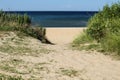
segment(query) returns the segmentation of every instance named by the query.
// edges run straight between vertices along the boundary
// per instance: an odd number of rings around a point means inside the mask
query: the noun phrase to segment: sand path
[[[22,76],[26,80],[29,78],[33,78],[33,80],[120,80],[120,60],[113,59],[112,57],[105,55],[104,54],[92,51],[83,51],[73,50],[68,46],[70,46],[70,42],[83,30],[81,29],[67,29],[69,30],[63,29],[49,29],[47,34],[48,38],[49,39],[53,42],[57,44],[55,45],[43,44],[39,41],[33,38],[31,38],[27,37],[22,40],[15,35],[14,34],[13,32],[9,34],[8,33],[2,37],[0,39],[0,45],[4,45],[5,41],[10,45],[13,46],[15,46],[16,40],[20,42],[20,44],[15,47],[20,46],[28,48],[26,49],[30,48],[32,52],[33,53],[28,52],[26,53],[28,54],[22,53],[16,55],[12,55],[11,53],[0,52],[0,61],[2,65],[0,65],[0,73],[6,74],[9,75],[18,75]],[[15,72],[14,73],[14,68],[11,73],[11,69],[6,68],[3,71],[3,68],[5,64],[8,64],[13,66],[17,72]],[[19,62],[19,65],[13,65],[14,60]],[[38,51],[42,48],[43,53],[40,51]],[[13,40],[14,37],[15,42],[10,40]],[[6,69],[7,69],[9,70],[6,71]],[[46,50],[51,50],[49,51]],[[4,61],[3,63],[1,62]],[[49,32],[49,36],[48,34]],[[56,37],[57,35],[57,39]],[[12,59],[12,63],[11,61]]]
[[[55,29],[47,29],[48,35],[47,33],[48,39],[49,39],[53,42],[57,44],[55,45],[47,45],[47,48],[50,49],[54,50],[56,52],[52,52],[49,56],[47,56],[48,61],[53,60],[51,67],[50,65],[49,67],[51,71],[53,71],[54,72],[50,75],[49,76],[49,80],[120,80],[120,68],[119,70],[120,65],[120,61],[118,59],[118,61],[113,59],[109,56],[104,55],[101,53],[95,52],[91,51],[93,52],[82,51],[72,50],[69,48],[69,44],[78,34],[82,32],[83,28],[74,29],[76,28],[64,29],[66,28],[57,29],[53,28]],[[58,74],[60,69],[68,70],[68,74],[69,72],[69,70],[73,70],[78,71],[78,74],[73,72],[73,75],[71,71],[71,73],[73,77],[66,76],[65,74],[61,76],[54,73],[58,71]]]
[[[53,51],[53,52],[48,55],[45,56],[40,59],[42,59],[41,61],[45,60],[46,62],[51,61],[51,65],[47,66],[49,70],[50,74],[45,74],[44,76],[44,80],[75,80],[120,80],[120,68],[119,70],[120,65],[120,61],[114,60],[110,57],[102,54],[103,53],[93,52],[89,52],[83,51],[71,50],[68,46],[70,45],[64,45],[60,44],[62,45],[47,45],[47,48],[55,51]],[[62,72],[60,71],[64,70],[67,72]],[[73,71],[72,73],[71,69]],[[77,73],[74,72],[77,71]],[[70,74],[71,76],[68,75]]]

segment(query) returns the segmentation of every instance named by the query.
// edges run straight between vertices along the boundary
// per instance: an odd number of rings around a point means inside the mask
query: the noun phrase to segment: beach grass
[[[39,39],[41,42],[46,43],[50,43],[45,36],[46,34],[46,29],[39,26],[33,26],[35,27],[31,26],[31,21],[30,17],[26,14],[22,15],[14,13],[13,15],[13,13],[9,13],[2,11],[0,11],[0,31],[18,31],[22,33],[20,34],[24,33],[35,38]]]
[[[102,11],[100,11],[93,16],[88,22],[88,25],[85,33],[84,31],[84,34],[82,34],[76,38],[73,42],[74,46],[77,47],[81,47],[81,48],[86,50],[87,49],[92,49],[100,51],[106,52],[110,54],[115,53],[118,55],[120,54],[120,22],[119,24],[120,20],[120,13],[118,12],[120,9],[120,3],[118,2],[119,3],[115,3],[110,6],[109,5],[105,5]]]
[[[10,76],[3,74],[0,73],[0,80],[24,80],[22,77],[18,76]]]

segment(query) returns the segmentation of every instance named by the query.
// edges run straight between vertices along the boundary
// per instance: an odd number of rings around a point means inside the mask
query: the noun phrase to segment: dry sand
[[[84,29],[86,29],[82,27],[80,28],[47,28],[46,31],[46,35],[49,40],[54,43],[59,44],[67,44],[73,41],[83,30]]]
[[[29,48],[34,52],[21,53],[17,53],[17,55],[12,55],[12,53],[7,53],[0,51],[0,73],[8,75],[19,75],[26,79],[31,78],[35,80],[120,80],[120,60],[113,59],[113,58],[107,55],[105,55],[101,53],[93,51],[83,51],[73,50],[69,48],[69,43],[84,29],[74,29],[76,28],[62,29],[48,28],[47,31],[47,36],[52,42],[56,43],[56,45],[52,45],[44,44],[41,43],[37,40],[36,39],[27,37],[22,39],[22,40],[15,35],[13,36],[14,33],[13,32],[9,34],[8,33],[0,38],[0,48],[2,44],[2,46],[5,46],[5,43],[9,44],[9,45],[17,47],[18,46],[20,47],[23,46],[27,48]],[[16,69],[19,72],[13,72],[7,68],[8,69],[7,71],[2,68],[6,64],[8,64]],[[13,60],[18,61],[20,60],[19,65],[14,65],[10,63],[11,59],[13,59],[12,61],[13,63]],[[16,41],[20,43],[19,45],[16,44]],[[42,48],[43,51],[38,51]],[[45,53],[43,53],[47,51],[50,50],[49,52]],[[10,61],[6,63],[5,62],[5,61]]]
[[[52,52],[54,53],[50,56],[49,57],[49,58],[57,62],[53,65],[52,66],[51,71],[53,68],[53,72],[55,70],[57,70],[62,68],[70,70],[72,68],[73,70],[77,70],[79,74],[78,76],[72,78],[64,76],[59,76],[55,78],[55,74],[51,75],[51,80],[120,80],[120,71],[119,66],[120,68],[120,62],[119,60],[115,60],[109,56],[107,56],[101,53],[92,51],[88,52],[86,51],[82,51],[72,50],[69,48],[68,47],[69,43],[71,43],[76,37],[82,33],[85,28],[47,28],[47,35],[48,39],[54,43],[56,43],[56,45],[47,45],[48,50],[49,49],[52,49],[56,51],[57,52]]]

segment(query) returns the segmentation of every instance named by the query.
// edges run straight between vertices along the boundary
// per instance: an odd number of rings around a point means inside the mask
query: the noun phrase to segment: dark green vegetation
[[[40,40],[44,43],[51,43],[46,39],[45,34],[46,30],[44,28],[40,27],[32,27],[31,24],[31,20],[28,15],[24,14],[24,15],[17,14],[13,14],[1,11],[0,12],[0,31],[18,31],[22,33],[24,33],[28,35],[36,38]]]
[[[84,31],[84,34],[79,37],[78,38],[74,40],[73,44],[78,47],[78,43],[80,48],[82,44],[82,49],[84,44],[84,48],[86,45],[87,49],[89,47],[90,49],[97,48],[99,50],[112,53],[114,52],[118,54],[119,56],[120,54],[120,3],[118,2],[119,3],[115,3],[110,6],[109,5],[105,5],[102,11],[98,11],[100,12],[96,14],[89,20],[88,25],[86,31]],[[90,46],[93,45],[92,47]]]

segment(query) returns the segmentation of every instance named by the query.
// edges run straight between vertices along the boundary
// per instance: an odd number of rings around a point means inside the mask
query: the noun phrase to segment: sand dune
[[[26,80],[30,79],[33,80],[120,80],[120,60],[117,60],[107,55],[94,51],[83,51],[73,50],[70,48],[68,43],[70,43],[81,31],[82,33],[83,28],[68,28],[70,29],[62,28],[47,28],[47,36],[52,42],[56,43],[56,45],[44,44],[40,43],[40,41],[34,38],[30,37],[26,37],[24,36],[23,38],[19,37],[14,32],[10,32],[0,33],[0,74],[8,75],[13,76],[21,76]]]

